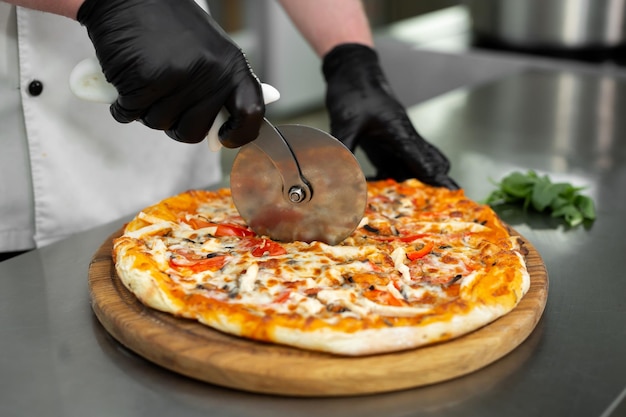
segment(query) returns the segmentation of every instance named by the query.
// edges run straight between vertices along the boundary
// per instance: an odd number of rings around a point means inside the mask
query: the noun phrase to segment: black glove
[[[326,105],[330,116],[331,134],[340,140],[353,152],[358,144],[362,147],[370,161],[377,168],[376,179],[392,178],[399,181],[414,177],[427,184],[455,189],[460,187],[447,175],[450,165],[448,159],[434,146],[423,139],[414,128],[403,106],[394,96],[382,71],[376,51],[366,46],[358,44],[344,44],[336,47],[325,56],[323,62],[323,71],[327,84]]]
[[[242,52],[211,17],[192,0],[86,0],[78,11],[77,20],[86,27],[107,80],[115,86],[119,94],[117,100],[111,107],[111,113],[116,120],[123,123],[140,120],[149,127],[165,131],[167,135],[181,142],[196,143],[205,137],[220,109],[225,106],[231,116],[220,130],[220,138],[224,146],[232,148],[246,144],[257,137],[265,110],[260,84]]]

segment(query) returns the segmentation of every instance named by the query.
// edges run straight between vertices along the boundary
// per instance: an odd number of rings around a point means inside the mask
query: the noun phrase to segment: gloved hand
[[[86,27],[107,80],[115,86],[119,93],[117,101],[110,108],[113,118],[122,123],[140,120],[149,127],[165,131],[169,137],[182,142],[197,143],[205,137],[220,109],[225,106],[231,116],[219,131],[220,138],[224,146],[232,148],[244,145],[257,137],[265,110],[260,83],[250,67],[243,53],[211,17],[192,0],[86,0],[78,11],[77,20]]]
[[[331,134],[340,140],[353,152],[357,146],[361,146],[370,160],[377,170],[376,179],[392,178],[399,181],[414,177],[427,184],[455,189],[460,187],[447,175],[450,165],[448,159],[434,146],[423,139],[414,128],[404,108],[394,96],[382,71],[376,52],[367,46],[358,44],[344,44],[336,47],[325,56],[323,62],[323,71],[327,84],[326,105],[329,113],[331,125]]]

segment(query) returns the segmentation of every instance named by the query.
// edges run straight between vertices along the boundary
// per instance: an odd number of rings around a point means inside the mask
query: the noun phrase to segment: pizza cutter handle
[[[110,104],[114,103],[118,96],[116,88],[106,80],[99,63],[95,57],[91,57],[83,60],[75,66],[70,74],[69,81],[69,85],[70,89],[75,96],[81,99],[88,101]],[[221,148],[221,144],[219,140],[219,129],[226,120],[228,114],[225,109],[222,109],[216,118],[207,135],[208,144],[210,149],[216,151]],[[272,86],[268,84],[262,84],[262,91],[265,104],[271,103],[280,99],[280,93]]]
[[[229,112],[223,107],[215,119],[207,135],[207,140],[209,148],[213,151],[217,151],[221,149],[222,145],[219,139],[219,128],[225,123],[228,118]],[[261,83],[263,98],[266,105],[278,100],[280,97],[279,91],[271,85],[265,83]]]

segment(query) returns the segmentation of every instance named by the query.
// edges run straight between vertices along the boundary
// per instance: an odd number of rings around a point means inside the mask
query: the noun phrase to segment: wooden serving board
[[[517,347],[529,336],[541,317],[547,300],[548,278],[544,263],[535,248],[527,241],[527,263],[531,279],[529,291],[513,311],[488,325],[462,337],[443,343],[401,352],[360,357],[346,357],[257,342],[228,335],[187,319],[180,319],[144,306],[124,286],[116,274],[111,254],[112,239],[121,234],[121,229],[105,241],[93,257],[89,269],[89,285],[93,311],[106,330],[123,345],[152,362],[183,375],[218,385],[252,392],[296,396],[337,396],[370,394],[411,388],[443,381],[473,372],[499,359]]]

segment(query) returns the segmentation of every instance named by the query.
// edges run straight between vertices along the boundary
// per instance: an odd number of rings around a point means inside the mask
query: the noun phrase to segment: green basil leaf
[[[571,202],[573,203],[574,200],[580,191],[584,189],[584,187],[576,187],[570,184],[566,184],[566,185],[562,191],[560,192],[560,196],[561,196],[567,199]]]
[[[560,196],[557,196],[550,204],[550,209],[553,211],[561,208],[562,207],[571,203],[569,200]]]
[[[524,198],[530,194],[535,183],[536,179],[527,175],[525,175],[519,172],[514,172],[508,176],[503,179],[500,185],[501,189],[506,193],[519,198]]]
[[[554,199],[558,197],[560,187],[555,187],[547,177],[542,177],[535,185],[532,192],[532,204],[534,209],[540,212],[542,211],[550,205]]]
[[[566,196],[571,192],[576,192],[577,188],[572,186],[571,184],[565,183],[553,183],[552,185],[554,193],[556,194],[560,197],[567,198]]]
[[[581,195],[577,195],[574,201],[575,205],[582,214],[585,219],[594,220],[596,217],[595,207],[594,203],[592,199],[586,196]]]
[[[483,203],[493,206],[507,204],[521,205],[524,210],[533,209],[539,212],[548,212],[554,217],[561,217],[571,226],[576,226],[582,223],[585,219],[594,220],[596,216],[594,204],[591,198],[584,196],[579,193],[585,187],[577,187],[567,183],[552,183],[547,175],[540,176],[534,171],[530,170],[525,173],[519,172],[514,172],[503,178],[500,183],[495,183],[499,188],[493,191]]]
[[[581,212],[573,205],[566,205],[557,210],[552,213],[552,217],[563,217],[567,223],[571,226],[576,226],[583,222],[584,218]]]

